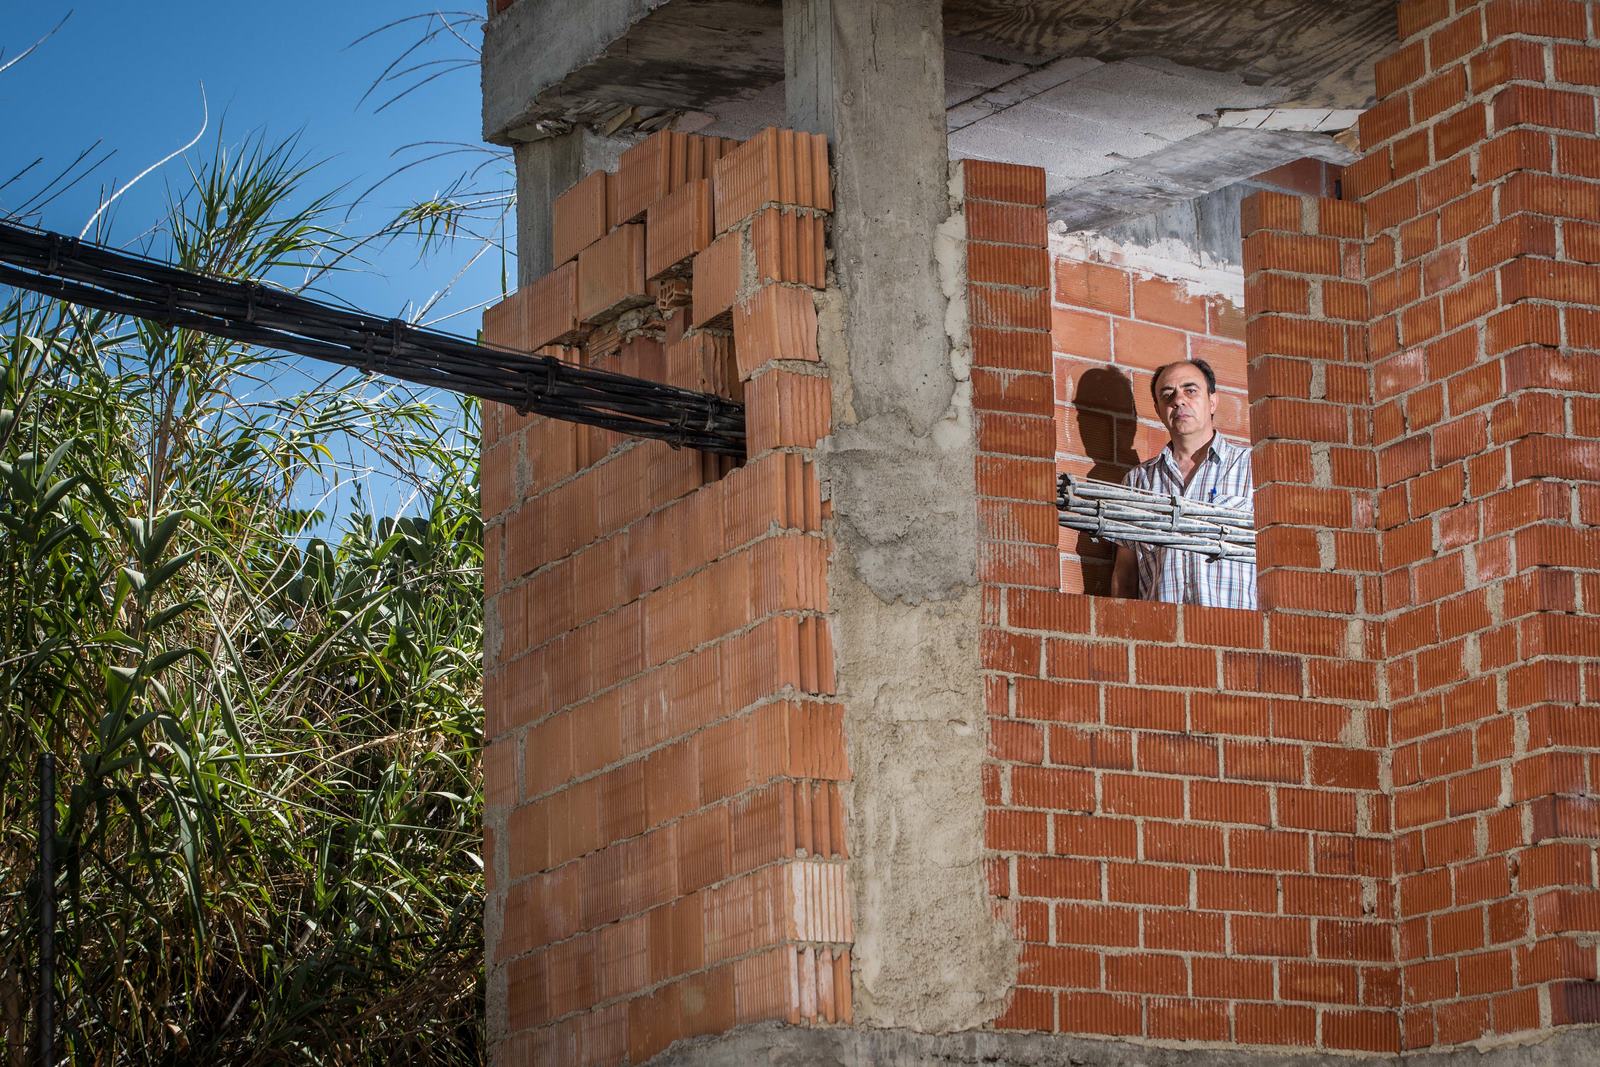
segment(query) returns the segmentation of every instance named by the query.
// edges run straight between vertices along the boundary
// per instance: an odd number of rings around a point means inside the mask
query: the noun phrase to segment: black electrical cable
[[[219,279],[60,234],[0,220],[0,283],[116,314],[141,318],[506,404],[519,410],[714,453],[744,455],[744,407],[724,398],[534,355],[488,347],[462,337],[336,307],[255,282]]]

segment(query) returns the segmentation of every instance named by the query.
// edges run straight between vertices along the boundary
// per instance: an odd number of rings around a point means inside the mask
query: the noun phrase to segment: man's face
[[[1168,368],[1156,383],[1156,410],[1172,437],[1203,435],[1212,433],[1217,396],[1209,391],[1203,373],[1192,364],[1180,363]]]

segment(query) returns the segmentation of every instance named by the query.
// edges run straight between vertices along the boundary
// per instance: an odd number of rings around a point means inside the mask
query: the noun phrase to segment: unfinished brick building
[[[485,137],[516,146],[521,288],[484,317],[489,340],[743,400],[748,455],[731,461],[494,409],[485,414],[488,1020],[496,1064],[1322,1062],[1330,1055],[1549,1064],[1600,1060],[1600,878],[1600,140],[1600,4],[1544,0],[499,0],[484,38]],[[1165,443],[1147,398],[1152,368],[1194,354],[1219,368],[1222,430],[1254,447],[1261,611],[1207,609],[1109,598],[1105,546],[1057,527],[1056,472],[1112,478]]]

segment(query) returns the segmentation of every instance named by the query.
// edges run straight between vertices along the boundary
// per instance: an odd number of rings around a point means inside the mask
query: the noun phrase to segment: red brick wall
[[[839,782],[849,777],[828,637],[824,513],[810,451],[829,426],[827,378],[817,375],[813,294],[787,220],[806,220],[819,237],[827,187],[824,155],[819,196],[814,142],[771,131],[720,159],[730,145],[665,133],[623,156],[621,181],[639,212],[702,211],[702,217],[671,220],[683,253],[647,282],[644,245],[612,211],[556,271],[576,271],[575,284],[536,283],[485,314],[487,340],[526,350],[560,340],[562,357],[747,399],[749,456],[738,469],[695,453],[491,407],[486,413],[482,483],[487,542],[485,585],[492,631],[486,666],[485,781],[491,1004],[503,998],[505,1018],[489,1015],[496,1063],[640,1063],[673,1041],[754,1021],[837,1022],[851,1018],[844,826]],[[692,196],[669,194],[724,177],[752,209],[718,221],[721,240],[760,270],[697,286],[712,222]],[[557,212],[593,211],[593,183],[557,202]],[[690,305],[698,294],[706,327],[690,328]],[[807,195],[801,207],[767,192],[781,188]]]
[[[1004,1027],[1394,1052],[1600,1020],[1595,932],[1600,756],[1600,628],[1593,623],[1600,541],[1600,287],[1597,5],[1556,0],[1416,0],[1399,5],[1400,48],[1378,66],[1379,104],[1362,119],[1363,159],[1343,174],[1343,201],[1264,193],[1245,205],[1247,326],[1263,613],[1217,612],[1054,594],[1047,574],[1014,568],[987,588],[984,641],[993,759],[986,772],[993,892],[1024,940],[1023,973]],[[1014,433],[984,447],[1026,464],[1040,444]],[[1007,404],[1008,426],[1028,414]]]
[[[1378,498],[1389,695],[1394,711],[1393,769],[1404,1045],[1417,1048],[1550,1025],[1600,1021],[1595,940],[1600,724],[1600,629],[1594,621],[1600,554],[1600,401],[1600,283],[1600,142],[1596,138],[1596,90],[1600,77],[1596,4],[1556,0],[1431,1],[1399,5],[1400,47],[1377,67],[1378,102],[1360,122],[1364,157],[1345,174],[1345,194],[1365,207]]]
[[[1380,783],[1384,713],[1375,706],[1376,665],[1350,653],[1351,625],[1346,617],[1188,608],[1062,593],[1053,529],[1027,521],[1053,493],[1052,347],[1044,330],[983,328],[974,335],[981,506],[1006,520],[983,527],[984,630],[981,642],[992,756],[985,771],[991,892],[1023,944],[1018,986],[999,1028],[1339,1049],[1393,1050],[1397,1045],[1398,972],[1394,966],[1388,804]],[[992,232],[979,221],[1003,210],[1038,249],[1044,247],[1043,176],[1037,170],[966,163],[969,235],[977,242]],[[1019,293],[1045,307],[1051,292],[1042,285]],[[973,322],[987,299],[974,273]],[[1002,191],[1010,203],[997,209],[981,199]]]

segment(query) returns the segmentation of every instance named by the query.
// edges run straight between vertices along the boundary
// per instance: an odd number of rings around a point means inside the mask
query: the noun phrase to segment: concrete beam
[[[846,798],[856,939],[852,952],[857,1022],[938,1032],[978,1028],[997,1016],[1015,979],[1018,950],[1008,928],[991,911],[984,880],[981,775],[988,727],[979,669],[975,445],[966,357],[964,251],[952,217],[945,118],[944,55],[940,0],[784,0],[788,123],[829,136],[835,164],[834,283],[819,317],[821,349],[833,383],[835,428],[819,450],[819,473],[833,506],[836,551],[829,568],[830,614],[852,774]]]
[[[592,121],[624,105],[677,109],[703,108],[713,101],[754,91],[781,80],[783,74],[779,0],[586,0],[521,0],[485,26],[483,57],[483,136],[490,142],[505,144],[542,137],[541,122]]]

